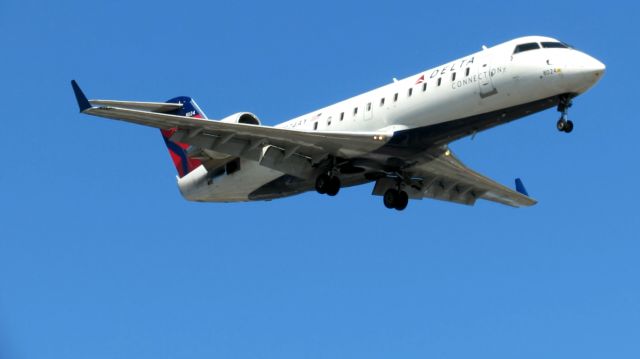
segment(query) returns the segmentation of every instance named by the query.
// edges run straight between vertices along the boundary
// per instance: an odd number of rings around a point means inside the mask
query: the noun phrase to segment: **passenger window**
[[[540,48],[539,44],[535,42],[531,42],[533,43],[528,43],[517,45],[515,49],[513,54],[515,54],[527,51],[538,49]]]
[[[438,78],[437,82],[437,86],[440,86],[442,81],[442,78]]]
[[[456,73],[455,72],[453,73],[452,74],[451,80],[454,81],[455,81],[456,77]]]
[[[427,84],[425,81],[422,86],[422,91],[425,92],[427,88]]]
[[[340,117],[340,121],[343,121],[344,117],[344,112],[341,112]]]
[[[385,98],[383,97],[382,99],[381,97],[380,104],[381,107],[384,106],[385,102]]]
[[[397,102],[398,98],[398,93],[395,93],[394,96],[394,102]]]
[[[465,76],[468,77],[470,73],[470,68],[466,68]]]
[[[318,121],[314,122],[314,125],[313,130],[317,130],[318,126],[318,122],[316,122]]]
[[[327,122],[327,126],[330,126],[332,121],[332,117],[330,117],[332,116],[328,117]]]
[[[408,93],[408,97],[411,97],[412,96],[413,88],[409,88]]]
[[[371,111],[371,103],[368,103],[366,109],[366,111]]]
[[[543,48],[568,48],[568,46],[562,43],[558,42],[543,42],[541,43]]]
[[[353,114],[354,116],[357,115],[358,111],[358,109],[356,106],[353,111]]]

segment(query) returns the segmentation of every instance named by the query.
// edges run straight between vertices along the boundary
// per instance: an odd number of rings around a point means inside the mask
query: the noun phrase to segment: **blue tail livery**
[[[171,138],[178,128],[172,128],[167,130],[160,130],[173,162],[180,178],[183,177],[201,165],[201,161],[193,158],[189,158],[187,153],[190,146],[189,144],[171,141]],[[182,108],[176,110],[168,113],[175,115],[206,119],[206,115],[203,112],[191,97],[179,96],[166,101],[168,103],[179,103],[183,105]]]

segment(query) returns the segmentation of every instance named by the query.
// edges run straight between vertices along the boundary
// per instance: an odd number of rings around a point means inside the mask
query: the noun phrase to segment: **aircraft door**
[[[495,70],[491,67],[490,62],[488,58],[482,58],[478,63],[478,74],[479,94],[482,99],[486,98],[495,94],[498,92],[493,82],[492,78]]]

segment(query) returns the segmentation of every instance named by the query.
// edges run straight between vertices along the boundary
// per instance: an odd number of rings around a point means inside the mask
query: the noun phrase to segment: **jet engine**
[[[247,112],[239,112],[224,118],[219,122],[236,123],[255,125],[260,125],[261,123],[257,116],[251,113]]]

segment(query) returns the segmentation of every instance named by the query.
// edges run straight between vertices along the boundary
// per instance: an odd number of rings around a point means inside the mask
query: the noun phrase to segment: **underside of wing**
[[[107,106],[87,108],[83,113],[163,129],[177,128],[174,140],[233,155],[240,155],[237,150],[230,148],[229,143],[239,145],[250,148],[268,144],[277,146],[295,153],[302,153],[309,157],[329,154],[345,157],[355,156],[375,150],[384,144],[384,140],[389,138],[391,134],[362,132],[355,133],[339,132],[302,131],[239,123],[229,123],[211,120],[139,110]]]
[[[473,205],[477,199],[483,199],[515,207],[524,207],[536,204],[535,200],[522,193],[511,189],[488,178],[470,169],[454,156],[448,148],[440,153],[408,169],[418,179],[416,187],[419,188],[419,193],[425,197],[454,202],[469,205]]]

